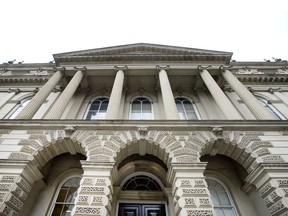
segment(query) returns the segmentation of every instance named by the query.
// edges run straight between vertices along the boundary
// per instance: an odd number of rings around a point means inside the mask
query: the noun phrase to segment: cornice
[[[101,120],[97,121],[77,120],[50,120],[46,119],[42,120],[17,120],[0,120],[0,129],[23,130],[31,129],[44,130],[55,130],[64,129],[70,126],[77,130],[137,130],[144,127],[150,130],[158,130],[181,131],[212,131],[216,128],[220,128],[224,131],[288,131],[288,120],[144,120]]]

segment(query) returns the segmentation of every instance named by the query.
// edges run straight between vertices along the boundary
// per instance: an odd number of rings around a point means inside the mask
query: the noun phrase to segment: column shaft
[[[53,106],[49,112],[46,116],[45,119],[60,119],[60,118],[64,111],[67,105],[71,99],[79,85],[84,75],[83,71],[79,70],[78,70],[71,80],[62,93]]]
[[[224,78],[230,85],[235,91],[238,95],[241,98],[248,108],[254,115],[257,119],[268,120],[275,120],[275,117],[264,108],[264,107],[250,91],[228,70],[226,70],[221,74]]]
[[[288,105],[288,98],[280,92],[275,91],[273,94],[278,98],[283,101],[283,102],[287,107]]]
[[[124,71],[122,70],[118,70],[115,78],[112,90],[110,97],[109,102],[107,109],[106,119],[116,119],[118,118],[120,103],[121,105],[121,100],[122,92],[124,81]]]
[[[200,73],[200,75],[210,92],[216,102],[227,119],[235,120],[243,119],[236,109],[224,93],[212,77],[208,71],[204,69]]]
[[[160,68],[159,74],[159,78],[162,96],[163,100],[166,119],[179,119],[179,116],[175,101],[170,84],[166,70]]]
[[[57,84],[61,79],[63,75],[60,70],[54,73],[54,74],[48,81],[38,92],[32,99],[26,107],[17,115],[15,119],[30,119],[33,117],[40,107],[44,102],[49,95]]]

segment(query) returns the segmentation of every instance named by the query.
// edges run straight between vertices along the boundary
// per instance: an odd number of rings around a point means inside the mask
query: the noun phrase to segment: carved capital
[[[61,72],[65,72],[66,70],[66,68],[64,67],[53,67],[53,71],[55,72],[60,71]]]
[[[127,66],[114,66],[114,71],[118,71],[121,70],[125,72],[128,68]]]
[[[161,66],[157,65],[156,68],[159,73],[162,69],[163,70],[167,71],[171,68],[170,67],[169,65],[165,66]]]
[[[202,72],[203,70],[207,70],[211,68],[213,66],[210,65],[206,66],[198,65],[197,70],[198,68],[198,72]]]
[[[221,65],[219,68],[220,72],[225,72],[223,71],[228,70],[232,68],[234,66],[227,66]]]

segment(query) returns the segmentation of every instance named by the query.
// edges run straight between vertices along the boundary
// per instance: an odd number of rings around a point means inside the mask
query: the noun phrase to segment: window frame
[[[238,210],[236,205],[235,204],[234,200],[229,189],[220,179],[212,177],[208,176],[210,177],[206,177],[207,188],[210,194],[211,204],[212,202],[213,209],[215,212],[215,204],[213,202],[211,193],[209,189],[209,185],[207,180],[211,180],[216,182],[221,185],[224,189],[226,193],[227,197],[231,204],[231,205],[230,209],[231,208],[235,216],[239,216]],[[228,208],[230,207],[222,206],[224,207],[220,206],[216,206],[216,208]]]
[[[269,104],[269,100],[266,99],[262,97],[258,96],[255,97],[261,102],[261,103],[267,111],[271,113],[275,118],[275,120],[286,120],[286,118],[271,104]],[[269,111],[270,110],[272,111]]]
[[[30,103],[33,97],[25,97],[25,98],[18,100],[18,102],[9,112],[5,117],[4,119],[15,119],[18,114]],[[24,106],[20,106],[22,105],[24,104],[26,105]],[[25,104],[26,102],[28,104]]]
[[[143,96],[137,96],[133,98],[132,98],[130,102],[129,115],[129,120],[154,120],[155,118],[154,110],[153,106],[153,102],[149,97]],[[139,98],[143,98],[149,101],[151,105],[151,114],[152,118],[148,119],[142,118],[142,100],[141,103],[141,118],[132,118],[132,105],[135,100]]]
[[[53,195],[53,198],[52,198],[48,213],[48,216],[52,216],[55,206],[56,202],[57,203],[56,201],[58,197],[60,191],[63,185],[68,181],[73,178],[80,178],[80,180],[79,185],[77,190],[78,192],[78,189],[79,189],[81,185],[80,183],[82,179],[80,175],[71,175],[66,177],[57,184],[56,189]],[[73,203],[74,207],[76,203],[76,198],[78,194],[79,193],[77,192],[75,197],[74,204]]]
[[[107,110],[106,108],[105,117],[103,118],[87,119],[87,117],[89,113],[91,107],[94,101],[96,101],[100,99],[106,99],[108,102],[107,107],[108,109],[109,102],[109,98],[105,96],[101,96],[94,98],[91,100],[90,101],[87,108],[86,109],[84,117],[84,119],[89,121],[92,120],[92,121],[95,120],[105,120],[106,118]],[[96,114],[96,116],[99,112],[99,109],[101,106],[104,100],[102,102],[101,100],[101,105],[100,105]]]
[[[185,119],[181,119],[181,116],[180,118],[178,107],[177,109],[180,120],[201,120],[201,117],[197,108],[194,102],[191,98],[183,96],[178,96],[174,98],[174,100],[177,108],[177,105],[176,100],[180,98],[183,99],[184,99],[190,102],[192,106],[194,111],[197,118],[198,119],[188,119],[187,117],[187,113],[185,107],[184,107],[182,102],[182,105],[184,109],[186,118]]]

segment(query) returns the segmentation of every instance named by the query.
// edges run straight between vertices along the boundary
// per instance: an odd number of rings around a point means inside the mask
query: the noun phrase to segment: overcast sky
[[[151,43],[205,49],[233,52],[233,59],[240,61],[262,61],[274,57],[288,60],[288,0],[282,0],[198,0],[176,0],[172,1],[168,0],[117,0],[113,1],[105,0],[12,0],[0,0],[0,63],[16,59],[25,63],[38,62],[48,62],[53,59],[52,54],[111,46],[135,43]]]

